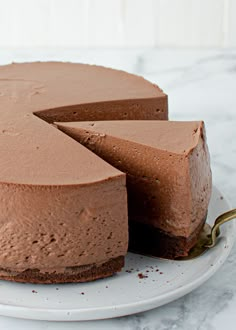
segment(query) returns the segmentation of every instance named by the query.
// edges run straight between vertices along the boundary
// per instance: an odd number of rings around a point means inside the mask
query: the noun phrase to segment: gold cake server
[[[220,226],[225,223],[235,218],[236,218],[236,209],[232,209],[224,213],[217,217],[214,224],[212,228],[209,224],[205,224],[197,242],[193,248],[189,252],[188,256],[182,257],[177,258],[176,260],[188,260],[193,259],[201,255],[209,249],[213,248],[217,243],[218,239],[217,238],[220,234]]]

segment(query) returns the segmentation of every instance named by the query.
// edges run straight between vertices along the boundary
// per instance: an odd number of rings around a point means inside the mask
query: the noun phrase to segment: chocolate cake
[[[56,123],[58,128],[92,151],[114,167],[127,174],[128,205],[130,241],[129,249],[162,257],[175,258],[181,256],[186,256],[195,243],[205,221],[211,192],[211,174],[208,149],[206,142],[204,122],[139,121],[111,121]]]
[[[73,121],[138,119],[143,120],[168,118],[167,105],[167,96],[156,86],[137,76],[120,71],[95,66],[65,63],[39,63],[12,64],[0,67],[0,210],[0,278],[20,282],[51,283],[87,281],[112,275],[122,268],[128,244],[127,194],[124,174],[50,124],[56,121]]]

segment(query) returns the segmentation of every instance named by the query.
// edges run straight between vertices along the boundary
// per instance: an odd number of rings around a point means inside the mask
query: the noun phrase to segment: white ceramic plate
[[[227,222],[221,230],[221,238],[216,247],[195,260],[187,261],[169,261],[146,257],[129,253],[126,259],[126,267],[122,272],[110,278],[82,284],[40,285],[23,284],[0,281],[0,315],[39,320],[62,320],[66,321],[81,320],[91,320],[117,317],[140,312],[160,306],[176,299],[192,291],[213,275],[226,259],[232,247],[234,241],[235,227],[235,222]],[[229,205],[218,190],[214,187],[209,209],[208,222],[212,224],[218,215],[230,209]]]

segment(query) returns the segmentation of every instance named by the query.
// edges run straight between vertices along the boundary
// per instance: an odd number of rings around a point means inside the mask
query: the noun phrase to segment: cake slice
[[[114,167],[127,174],[129,229],[129,249],[162,257],[174,258],[187,255],[189,251],[195,244],[206,219],[212,184],[211,177],[210,161],[203,122],[133,121],[112,121],[56,123],[58,128],[85,146]]]

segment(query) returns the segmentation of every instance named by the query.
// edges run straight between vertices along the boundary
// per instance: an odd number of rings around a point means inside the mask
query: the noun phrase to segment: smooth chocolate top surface
[[[0,167],[0,182],[45,185],[84,184],[104,180],[110,177],[122,175],[118,170],[107,164],[78,143],[74,141],[63,133],[39,118],[33,114],[38,111],[42,112],[51,109],[62,109],[65,113],[70,106],[91,103],[120,100],[157,98],[164,95],[159,88],[140,77],[119,71],[96,66],[77,64],[55,62],[13,64],[0,67],[0,156],[1,160]]]
[[[140,120],[138,121],[132,120],[130,121],[107,121],[85,122],[76,122],[56,123],[59,129],[68,134],[75,132],[77,135],[80,129],[82,131],[88,131],[88,135],[92,132],[97,133],[100,138],[104,138],[108,135],[124,140],[130,141],[147,146],[162,150],[165,150],[173,153],[182,154],[186,154],[194,148],[198,143],[201,132],[204,123],[200,121],[191,121],[187,122],[175,121],[151,121],[153,120],[145,121]]]
[[[91,103],[117,100],[153,98],[165,95],[159,88],[141,77],[121,71],[93,65],[55,62],[37,62],[31,63],[12,64],[0,67],[0,85],[1,105],[5,104],[13,103],[20,111],[25,112],[28,107],[33,111],[37,111],[78,104],[86,104]]]

